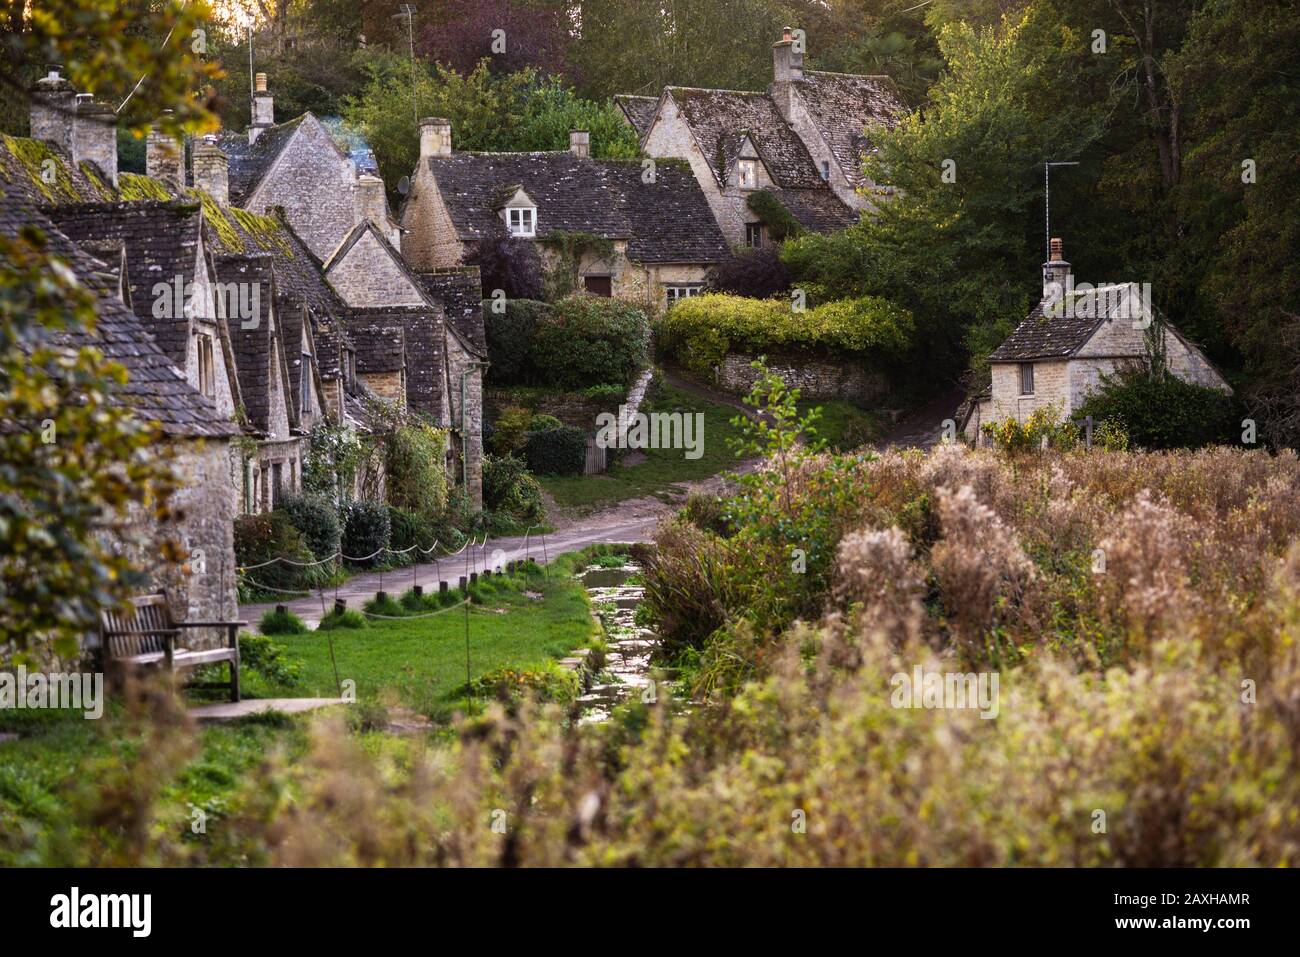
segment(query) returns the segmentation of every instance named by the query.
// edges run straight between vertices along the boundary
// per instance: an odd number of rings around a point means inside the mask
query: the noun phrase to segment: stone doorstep
[[[347,703],[341,698],[273,698],[271,699],[248,699],[238,702],[226,702],[197,706],[189,709],[189,715],[200,721],[233,721],[250,715],[267,713],[273,711],[288,714],[303,713],[334,705]]]

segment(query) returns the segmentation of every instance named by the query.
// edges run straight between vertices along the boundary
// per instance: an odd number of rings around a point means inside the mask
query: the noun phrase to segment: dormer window
[[[536,220],[536,209],[532,207],[512,207],[507,209],[507,224],[510,235],[520,237],[531,237],[535,236]]]
[[[830,175],[830,165],[828,160],[823,160],[821,163],[821,178],[825,181],[829,181]]]
[[[757,161],[752,159],[740,159],[738,162],[738,184],[741,189],[753,189],[757,188]]]

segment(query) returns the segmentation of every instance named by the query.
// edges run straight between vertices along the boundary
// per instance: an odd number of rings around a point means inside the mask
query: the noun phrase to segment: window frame
[[[752,249],[761,248],[764,244],[764,224],[761,222],[745,223],[745,241],[746,247]]]
[[[536,235],[537,212],[536,207],[515,206],[506,208],[506,222],[508,232],[511,236],[521,238],[530,238]],[[513,221],[517,213],[520,221],[517,226]]]
[[[737,168],[737,184],[740,189],[758,189],[758,159],[739,158]]]
[[[669,308],[682,300],[702,295],[703,290],[703,283],[670,283],[665,285],[665,304]]]
[[[1035,386],[1034,363],[1030,362],[1019,362],[1020,386],[1020,396],[1030,396],[1035,395]]]

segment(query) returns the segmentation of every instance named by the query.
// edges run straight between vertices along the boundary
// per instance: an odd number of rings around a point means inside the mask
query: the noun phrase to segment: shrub
[[[556,303],[551,311],[539,318],[533,340],[532,364],[547,386],[569,389],[578,389],[600,384],[628,385],[650,363],[650,326],[645,313],[635,306],[617,299],[578,294]]]
[[[340,533],[337,509],[331,501],[320,495],[307,494],[299,496],[285,496],[276,510],[283,513],[299,532],[317,560],[334,555],[338,548]]]
[[[278,511],[264,514],[240,516],[234,522],[234,541],[236,560],[240,567],[257,566],[276,558],[283,558],[302,563],[312,562],[314,557],[297,528],[291,523],[287,515]],[[302,587],[309,574],[304,569],[279,561],[246,572],[245,582],[253,587],[265,586],[275,589],[293,589]]]
[[[406,563],[415,563],[426,560],[425,553],[417,551],[406,552],[413,547],[426,551],[433,547],[436,537],[434,524],[425,515],[395,506],[390,505],[388,509],[390,528],[390,539],[389,546],[392,551],[406,553],[400,557]]]
[[[262,627],[265,633],[260,635],[241,633],[239,641],[241,660],[242,664],[260,673],[274,683],[287,686],[296,683],[301,671],[301,663],[288,659],[284,647],[269,637],[272,632],[265,632],[266,620],[264,617]],[[305,625],[294,616],[288,615],[296,621],[302,632],[307,632]],[[283,633],[300,633],[298,632],[279,632]]]
[[[727,354],[734,351],[755,354],[789,351],[805,351],[870,359],[885,366],[908,347],[913,329],[910,313],[884,300],[870,297],[835,301],[796,313],[789,302],[778,300],[756,300],[737,296],[716,294],[693,297],[677,304],[658,321],[656,329],[658,346],[698,374],[709,376]]]
[[[526,434],[532,426],[533,416],[528,409],[518,406],[511,406],[502,410],[493,424],[493,430],[489,444],[491,451],[498,455],[508,455],[517,451],[522,447]]]
[[[347,609],[340,613],[332,608],[320,621],[317,628],[318,631],[326,631],[340,629],[354,630],[368,628],[368,622],[362,613],[353,609]]]
[[[534,415],[531,421],[529,431],[540,431],[561,428],[564,424],[560,419],[552,415],[543,413]]]
[[[1062,421],[1061,408],[1054,404],[1036,408],[1024,422],[1010,417],[1001,421],[985,423],[981,430],[989,436],[995,447],[1012,454],[1041,450],[1045,439],[1048,448],[1065,451],[1075,447],[1080,442],[1080,427],[1072,421]]]
[[[513,455],[496,456],[488,455],[484,459],[483,478],[483,494],[485,507],[493,511],[503,513],[518,521],[530,523],[540,522],[544,516],[540,486],[534,477],[528,473],[524,462]],[[584,464],[585,460],[585,441],[584,437]]]
[[[1079,415],[1092,415],[1095,423],[1113,422],[1122,427],[1135,445],[1149,449],[1198,448],[1206,445],[1235,443],[1241,431],[1241,412],[1234,398],[1218,390],[1187,382],[1172,374],[1153,375],[1144,370],[1134,368],[1103,379],[1101,391],[1089,397],[1080,410]]]
[[[548,303],[526,299],[509,299],[503,303],[487,299],[482,303],[486,339],[490,364],[487,375],[489,382],[506,385],[539,385],[538,371],[532,360],[534,338],[539,321],[551,313],[552,307]]]
[[[711,267],[707,273],[705,287],[708,292],[728,294],[759,299],[768,299],[789,291],[792,277],[780,256],[780,246],[771,244],[751,249],[745,250]]]
[[[265,613],[259,623],[259,630],[262,635],[297,634],[303,634],[308,633],[309,629],[300,617],[289,611],[272,610]]]
[[[524,451],[528,468],[536,474],[561,476],[582,474],[586,464],[587,436],[582,429],[570,426],[561,427],[528,433]]]
[[[446,462],[447,432],[417,421],[398,426],[388,438],[385,457],[387,498],[390,503],[414,512],[430,516],[441,513],[446,508],[448,492]]]
[[[500,701],[513,709],[526,697],[532,697],[538,700],[569,703],[576,699],[580,689],[579,677],[575,672],[553,667],[538,669],[498,668],[479,677],[472,684],[472,694]]]
[[[391,539],[391,527],[387,505],[381,502],[371,501],[356,501],[347,506],[341,544],[343,553],[353,559],[365,559],[361,564],[373,565],[383,561],[386,556],[381,550],[389,546]]]
[[[490,300],[497,289],[503,291],[509,300],[537,300],[543,295],[543,264],[534,242],[510,236],[502,229],[480,239],[472,261],[479,266],[484,299]]]

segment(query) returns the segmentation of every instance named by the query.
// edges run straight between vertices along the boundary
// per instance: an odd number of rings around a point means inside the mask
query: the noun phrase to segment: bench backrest
[[[157,632],[171,630],[175,628],[164,594],[155,594],[132,599],[130,608],[124,613],[113,610],[106,610],[101,613],[104,643],[110,658],[128,658],[150,653],[160,653],[166,650],[165,637]]]

